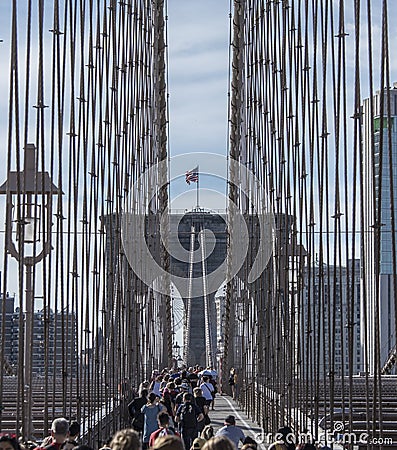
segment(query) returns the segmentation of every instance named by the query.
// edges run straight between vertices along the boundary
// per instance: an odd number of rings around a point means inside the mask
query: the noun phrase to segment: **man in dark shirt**
[[[198,436],[198,421],[204,420],[204,416],[201,412],[197,405],[193,403],[194,399],[192,394],[186,392],[183,397],[183,403],[178,407],[175,418],[177,423],[179,424],[181,435],[185,445],[185,449],[189,449],[192,445],[193,440]]]
[[[141,412],[142,407],[147,403],[148,390],[142,389],[140,397],[136,398],[131,402],[129,403],[128,408],[129,413],[132,420],[132,427],[137,431],[141,432],[143,429],[143,415]]]
[[[179,385],[180,393],[176,396],[174,400],[175,408],[175,414],[181,404],[183,403],[183,398],[185,393],[187,393],[189,388],[184,384]]]

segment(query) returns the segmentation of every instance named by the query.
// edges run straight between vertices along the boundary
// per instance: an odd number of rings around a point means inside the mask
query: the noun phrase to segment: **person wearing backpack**
[[[214,399],[214,389],[213,385],[209,382],[209,377],[204,375],[202,379],[203,381],[200,386],[201,389],[203,393],[203,395],[206,400],[208,407],[213,403]]]
[[[148,391],[145,389],[143,389],[140,396],[128,404],[128,409],[131,419],[131,423],[132,427],[135,431],[142,432],[144,425],[144,416],[141,410],[142,408],[147,402]]]
[[[150,436],[157,428],[157,417],[160,412],[165,411],[166,413],[166,408],[158,402],[159,398],[154,392],[150,392],[148,399],[148,403],[142,407],[141,411],[144,416],[144,424],[142,441],[143,441],[142,449],[145,450],[149,447],[149,442]]]
[[[179,425],[180,432],[186,449],[190,449],[194,439],[198,436],[198,421],[204,420],[204,416],[198,407],[194,402],[194,398],[192,394],[188,393],[185,393],[183,399],[183,403],[179,406],[177,410],[175,419]]]
[[[209,425],[211,421],[208,415],[208,408],[207,403],[203,395],[202,391],[200,387],[196,387],[193,392],[194,394],[194,399],[195,403],[203,414],[205,419],[199,422],[198,423],[198,432],[201,433],[205,426],[205,425]]]
[[[170,426],[170,417],[167,412],[162,411],[158,415],[157,420],[159,427],[159,428],[150,435],[149,443],[149,447],[152,448],[157,438],[168,435],[175,435],[179,436],[179,435],[174,428]]]

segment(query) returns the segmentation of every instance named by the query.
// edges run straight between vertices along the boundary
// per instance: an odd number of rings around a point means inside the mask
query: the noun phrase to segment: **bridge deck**
[[[230,414],[235,416],[236,420],[236,426],[242,429],[245,435],[255,439],[259,437],[261,433],[260,427],[250,419],[247,415],[231,397],[227,395],[220,395],[218,394],[215,400],[215,410],[211,410],[209,414],[214,431],[215,432],[221,428],[224,424],[224,419]],[[267,446],[259,444],[258,449],[265,449]]]

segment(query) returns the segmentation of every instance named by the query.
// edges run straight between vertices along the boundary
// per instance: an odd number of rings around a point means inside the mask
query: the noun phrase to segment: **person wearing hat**
[[[224,427],[220,428],[217,432],[215,436],[225,436],[229,438],[234,444],[237,450],[240,441],[244,443],[245,437],[243,432],[240,428],[236,427],[236,423],[234,415],[228,415],[224,421]]]
[[[192,393],[192,391],[191,386],[187,380],[183,380],[181,386],[180,384],[180,388],[184,390],[186,392]]]
[[[180,393],[176,395],[174,402],[174,414],[175,414],[179,407],[183,402],[183,397],[185,393],[189,393],[189,385],[185,383],[183,383],[179,385],[179,387]]]
[[[190,449],[191,450],[201,450],[201,449],[206,442],[206,441],[204,438],[198,437],[196,438],[195,438]]]

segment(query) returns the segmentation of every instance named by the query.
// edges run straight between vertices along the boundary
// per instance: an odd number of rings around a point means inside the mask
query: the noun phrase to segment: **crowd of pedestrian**
[[[254,439],[248,436],[237,426],[235,416],[229,415],[225,418],[223,426],[215,432],[211,424],[210,411],[215,409],[215,400],[218,389],[216,371],[212,368],[205,369],[197,366],[184,370],[167,370],[153,373],[151,380],[143,381],[139,387],[138,394],[128,405],[131,427],[119,431],[99,450],[237,450],[240,446],[242,450],[258,450],[258,444]],[[36,447],[29,445],[28,450],[92,450],[89,446],[79,444],[80,426],[78,422],[69,422],[64,418],[57,418],[52,422],[51,433]],[[317,448],[311,444],[296,446],[287,439],[293,435],[290,428],[284,427],[277,432],[278,439],[270,445],[269,450],[313,450]],[[0,435],[0,450],[25,450],[13,435]],[[238,386],[237,370],[231,368],[229,381],[233,394],[233,398],[237,398]]]
[[[142,446],[143,450],[153,447],[155,439],[169,435],[180,437],[186,449],[191,449],[194,441],[211,422],[209,411],[215,408],[215,397],[218,390],[216,371],[212,368],[205,369],[198,366],[183,370],[173,369],[165,369],[160,372],[154,372],[151,380],[142,382],[138,390],[139,396],[131,401],[128,406],[132,428],[142,435]]]

